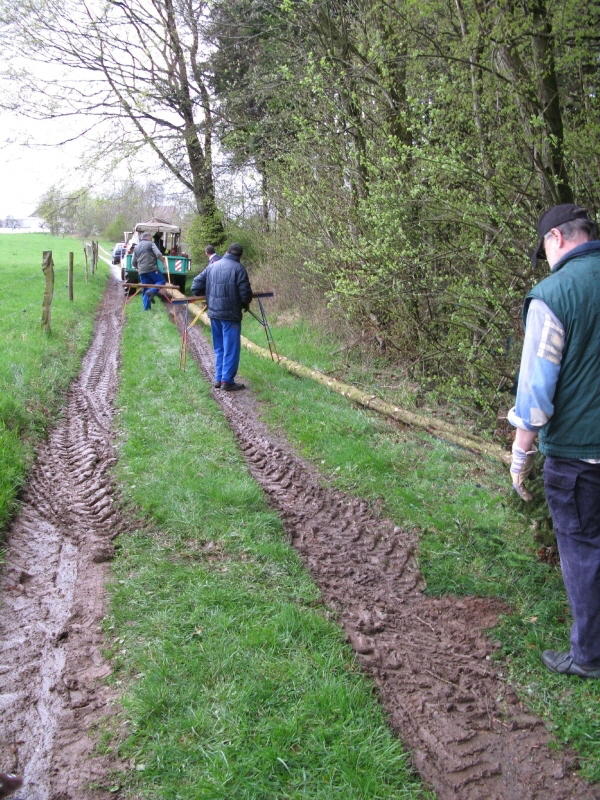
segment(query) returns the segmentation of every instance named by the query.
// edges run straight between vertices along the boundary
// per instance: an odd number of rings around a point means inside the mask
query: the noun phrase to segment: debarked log
[[[366,393],[356,388],[330,377],[317,370],[306,367],[284,356],[279,356],[278,361],[280,365],[291,373],[312,380],[365,407],[410,426],[422,429],[435,437],[505,464],[511,464],[511,454],[497,445],[484,440],[443,421],[429,418],[387,402],[375,395]],[[277,360],[268,349],[261,347],[242,335],[241,343],[247,350],[263,358]],[[210,319],[190,302],[189,308],[192,313],[200,317],[204,324],[210,327]]]

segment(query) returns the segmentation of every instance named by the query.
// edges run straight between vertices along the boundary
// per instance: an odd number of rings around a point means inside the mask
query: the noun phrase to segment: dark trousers
[[[241,351],[241,323],[228,320],[211,319],[211,328],[215,358],[215,382],[222,382],[233,383],[238,369]]]
[[[588,667],[600,667],[600,465],[587,463],[581,460],[547,457],[544,466],[544,480],[547,499],[552,518],[559,551],[563,578],[574,621],[571,630],[571,655],[576,663]]]

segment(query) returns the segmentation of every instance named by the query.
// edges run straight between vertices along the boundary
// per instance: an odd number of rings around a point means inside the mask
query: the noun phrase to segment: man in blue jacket
[[[509,412],[508,419],[517,428],[512,451],[511,475],[514,488],[525,501],[532,498],[524,482],[531,471],[536,450],[534,443],[539,431],[541,452],[545,454],[544,483],[558,546],[564,582],[573,617],[570,652],[543,651],[542,662],[553,672],[588,678],[600,678],[600,244],[597,227],[585,209],[573,204],[563,204],[550,209],[540,219],[538,225],[539,242],[533,259],[546,258],[552,273],[529,291],[524,307],[525,335],[515,407]]]
[[[252,299],[252,291],[247,271],[240,261],[243,250],[241,245],[233,243],[219,260],[211,260],[205,270],[194,278],[191,289],[193,296],[206,296],[207,314],[210,319],[215,359],[215,387],[227,391],[235,391],[245,388],[243,384],[234,382],[239,365],[241,346],[241,331],[242,311],[247,310]]]

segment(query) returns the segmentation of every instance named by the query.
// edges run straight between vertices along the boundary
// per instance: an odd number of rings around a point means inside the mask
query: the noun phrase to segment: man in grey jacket
[[[210,320],[215,358],[215,387],[227,391],[233,391],[245,388],[243,384],[234,382],[239,364],[241,348],[241,332],[242,310],[247,310],[252,298],[252,291],[246,268],[239,262],[244,249],[241,245],[234,243],[229,246],[225,255],[217,261],[211,261],[204,271],[197,276],[192,283],[191,292],[196,296],[205,295]]]
[[[166,270],[167,263],[166,258],[152,241],[151,233],[146,232],[141,234],[140,241],[136,246],[133,253],[132,262],[132,266],[137,269],[141,283],[151,285],[164,285],[166,282],[164,274],[157,267],[157,261],[161,260]],[[151,310],[151,304],[155,295],[158,293],[159,289],[144,289],[142,293],[143,310]]]

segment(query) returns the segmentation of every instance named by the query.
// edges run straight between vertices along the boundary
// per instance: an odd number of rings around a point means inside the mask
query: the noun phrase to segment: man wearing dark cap
[[[511,475],[513,487],[525,501],[532,498],[524,483],[531,471],[536,450],[534,443],[539,432],[539,450],[545,454],[544,483],[558,545],[564,582],[572,613],[571,647],[569,652],[543,651],[542,662],[553,672],[590,678],[600,678],[600,244],[597,227],[585,209],[573,204],[563,204],[548,210],[538,221],[538,244],[532,258],[535,266],[539,258],[546,258],[552,273],[534,287],[526,297],[523,312],[525,335],[515,407],[509,411],[508,420],[517,428],[512,451]]]
[[[236,391],[245,388],[244,384],[235,381],[240,358],[242,310],[247,310],[252,298],[252,290],[246,268],[239,262],[244,249],[238,243],[232,243],[224,256],[217,260],[211,259],[205,270],[194,278],[191,289],[192,294],[206,297],[207,313],[211,321],[211,328],[215,358],[215,387],[227,391]]]

